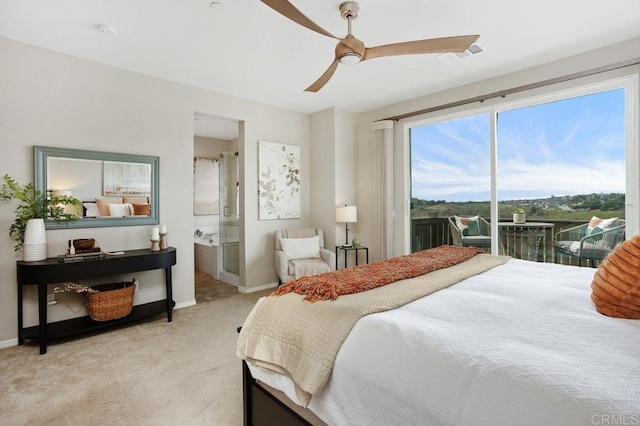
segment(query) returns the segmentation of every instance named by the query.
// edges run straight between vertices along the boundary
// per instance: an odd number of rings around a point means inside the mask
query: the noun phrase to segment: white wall
[[[312,173],[311,204],[311,223],[313,227],[323,228],[325,235],[325,247],[332,250],[338,245],[344,244],[345,238],[344,223],[335,223],[335,206],[347,205],[358,205],[357,182],[357,114],[337,108],[332,108],[311,115],[311,169]],[[350,240],[358,233],[357,224],[350,224]]]
[[[302,219],[286,221],[288,227],[308,226],[309,220],[309,119],[307,115],[255,103],[121,70],[9,40],[0,37],[0,174],[8,173],[22,184],[33,181],[33,145],[85,149],[160,156],[160,221],[168,226],[170,245],[177,248],[177,264],[173,269],[174,299],[179,307],[194,303],[193,211],[192,207],[193,111],[241,120],[239,147],[244,177],[241,187],[244,234],[252,236],[241,248],[241,265],[246,265],[246,274],[241,274],[243,288],[251,291],[276,281],[273,263],[273,230],[284,227],[285,221],[257,221],[257,140],[268,140],[301,146],[302,182]],[[22,254],[13,252],[14,241],[8,237],[8,228],[13,221],[15,204],[0,205],[0,264],[0,346],[17,342],[17,316],[16,261]],[[94,237],[105,250],[135,249],[149,246],[150,226],[82,229],[47,231],[49,255],[62,254],[69,238]],[[162,270],[136,274],[143,286],[136,296],[136,304],[163,297]],[[25,326],[37,323],[35,292],[28,288],[25,306]],[[79,316],[61,303],[48,309],[53,320]]]
[[[310,222],[313,227],[323,229],[325,248],[332,250],[336,242],[336,231],[335,212],[336,192],[335,155],[336,151],[334,109],[327,109],[311,115],[310,122],[311,146],[310,150],[311,166],[311,213]]]
[[[232,146],[232,142],[228,140],[206,137],[194,135],[193,139],[194,143],[194,158],[204,158],[219,159],[219,154],[233,150]]]
[[[81,201],[95,202],[95,197],[103,195],[103,167],[102,162],[91,160],[83,160],[53,157],[48,159],[47,172],[46,180],[48,184],[48,188],[55,191],[64,190],[72,190],[72,196]]]
[[[335,161],[336,187],[335,206],[354,205],[358,207],[358,221],[362,216],[362,209],[358,189],[357,156],[358,152],[357,131],[357,115],[345,110],[335,109],[335,140],[336,150]],[[349,224],[349,245],[355,236],[359,236],[362,245],[367,247],[369,234],[362,233],[358,222]],[[338,246],[345,243],[345,223],[337,223],[338,232],[336,237]],[[364,263],[364,252],[358,252]],[[351,257],[355,256],[357,252],[350,252]],[[349,265],[353,265],[353,259],[349,259]],[[344,265],[341,259],[337,265]],[[335,210],[332,218],[335,220]]]
[[[280,229],[308,227],[310,223],[310,198],[309,119],[307,115],[291,113],[290,117],[275,108],[270,109],[263,106],[261,110],[251,114],[252,119],[245,122],[240,132],[240,141],[244,136],[245,144],[239,144],[240,174],[243,178],[240,184],[241,197],[240,204],[241,219],[240,230],[240,240],[246,242],[240,245],[240,272],[241,282],[245,283],[248,290],[260,289],[267,285],[276,286],[278,281],[275,271],[275,231]],[[301,157],[300,168],[301,192],[301,215],[300,219],[258,220],[258,161],[257,142],[260,140],[300,146]]]
[[[635,39],[627,42],[506,75],[399,103],[366,112],[359,115],[358,137],[359,141],[358,176],[360,203],[364,209],[357,222],[363,236],[378,231],[372,217],[368,212],[374,211],[379,192],[371,183],[376,181],[376,160],[371,127],[373,122],[391,117],[482,95],[597,68],[637,58],[640,51],[640,39]],[[394,127],[394,254],[398,255],[408,253],[409,194],[405,193],[405,184],[409,171],[407,159],[403,157],[405,141],[401,122]],[[589,77],[592,82],[632,72],[628,69],[609,72],[605,75]],[[379,247],[372,247],[370,253],[372,260],[380,260],[381,254]],[[507,97],[513,99],[526,94],[520,94]],[[632,71],[637,73],[640,67],[636,66]],[[460,107],[458,109],[474,107],[472,106]]]

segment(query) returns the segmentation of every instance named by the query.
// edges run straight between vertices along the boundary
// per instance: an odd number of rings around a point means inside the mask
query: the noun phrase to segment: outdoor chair
[[[610,226],[603,229],[593,228],[598,230],[590,232],[589,223],[587,223],[562,230],[556,233],[554,241],[555,257],[555,261],[557,264],[560,255],[578,259],[578,266],[582,266],[582,261],[586,259],[588,266],[595,267],[597,262],[602,261],[616,246],[624,241],[625,237],[625,221],[617,218]]]
[[[489,223],[483,218],[479,216],[451,216],[448,218],[452,239],[454,245],[467,247],[472,246],[478,247],[490,253],[491,245],[491,233]]]

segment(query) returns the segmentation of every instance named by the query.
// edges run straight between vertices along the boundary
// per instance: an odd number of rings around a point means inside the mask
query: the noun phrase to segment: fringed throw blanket
[[[351,268],[319,275],[305,276],[283,285],[271,295],[277,296],[292,292],[305,296],[305,300],[312,302],[323,300],[336,299],[340,296],[365,291],[395,282],[404,279],[411,278],[463,262],[484,251],[475,247],[442,246],[418,252],[404,256],[400,256],[366,265],[362,265]]]
[[[368,314],[390,310],[449,286],[474,275],[484,272],[507,261],[510,257],[479,254],[461,263],[423,275],[380,286],[371,290],[345,295],[334,300],[321,300],[315,303],[308,303],[303,296],[293,292],[277,297],[264,297],[260,299],[244,323],[238,339],[236,351],[237,356],[250,361],[256,365],[289,376],[295,384],[297,396],[303,405],[307,406],[312,396],[321,392],[330,376],[338,351],[352,328],[360,318]],[[349,270],[343,270],[345,276],[349,276]]]

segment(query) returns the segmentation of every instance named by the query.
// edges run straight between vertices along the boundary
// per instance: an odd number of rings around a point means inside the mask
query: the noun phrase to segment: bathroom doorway
[[[239,205],[239,191],[240,183],[238,150],[239,128],[240,123],[236,120],[195,112],[194,117],[194,160],[193,164],[194,180],[194,204],[193,213],[195,288],[196,302],[201,303],[237,293],[237,289],[240,285],[239,270],[239,238],[240,234]]]

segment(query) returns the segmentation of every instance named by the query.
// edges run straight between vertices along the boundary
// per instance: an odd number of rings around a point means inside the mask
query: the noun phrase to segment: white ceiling
[[[218,0],[224,5],[210,7],[211,0],[0,0],[0,36],[6,37],[112,66],[305,113],[336,107],[359,112],[514,71],[635,38],[640,36],[640,0],[544,0],[532,1],[496,0],[361,0],[359,17],[353,23],[353,33],[368,46],[419,39],[478,33],[485,52],[451,64],[439,60],[436,55],[411,55],[376,59],[351,66],[341,65],[331,81],[317,94],[302,91],[320,76],[333,60],[334,40],[311,31],[285,18],[258,0]],[[338,13],[339,0],[291,0],[294,5],[323,28],[339,36],[346,34],[346,23]],[[118,35],[108,35],[96,29],[101,23],[117,28]]]

